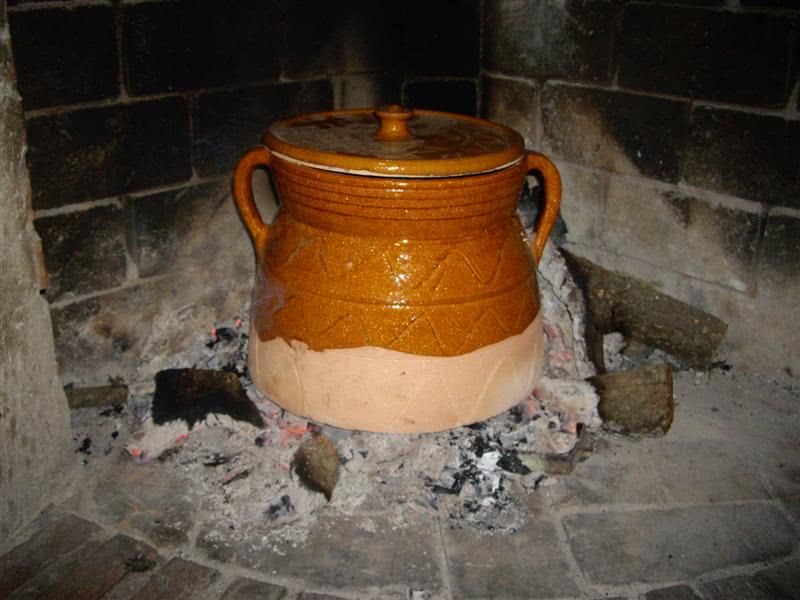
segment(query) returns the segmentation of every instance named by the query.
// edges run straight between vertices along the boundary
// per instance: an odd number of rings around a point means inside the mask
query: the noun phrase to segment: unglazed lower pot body
[[[515,211],[525,174],[545,157],[531,154],[502,169],[476,175],[431,178],[377,177],[318,169],[260,147],[246,154],[233,180],[238,203],[256,244],[257,274],[253,293],[249,363],[252,380],[269,398],[292,413],[341,428],[383,432],[432,432],[472,423],[500,413],[524,399],[535,387],[542,369],[543,345],[538,289],[535,274],[537,245],[543,246],[547,233],[531,247]],[[250,175],[256,165],[268,165],[282,205],[271,227],[260,223],[249,186]]]

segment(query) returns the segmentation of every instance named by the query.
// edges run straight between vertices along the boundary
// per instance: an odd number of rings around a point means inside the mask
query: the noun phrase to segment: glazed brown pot
[[[524,152],[522,139],[515,131],[483,120],[432,111],[412,111],[394,106],[381,110],[338,111],[301,116],[274,124],[264,136],[264,146],[249,151],[240,161],[234,177],[235,198],[256,247],[258,268],[253,297],[249,360],[252,379],[267,396],[290,412],[339,427],[388,432],[436,431],[474,422],[501,412],[528,396],[539,378],[542,364],[542,336],[535,268],[558,212],[561,182],[555,166],[540,153]],[[530,247],[515,211],[523,181],[529,171],[538,169],[545,181],[545,205]],[[259,165],[269,167],[282,205],[272,225],[263,224],[253,200],[250,176]]]

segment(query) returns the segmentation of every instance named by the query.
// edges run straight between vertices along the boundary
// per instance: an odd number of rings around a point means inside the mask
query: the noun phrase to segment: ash
[[[301,545],[315,525],[322,510],[335,509],[344,515],[358,515],[368,529],[371,513],[389,511],[393,524],[402,528],[410,511],[437,514],[451,528],[470,528],[487,535],[514,533],[527,520],[526,496],[549,484],[554,473],[567,472],[578,458],[587,431],[598,426],[597,396],[582,378],[593,373],[581,338],[582,300],[556,248],[549,246],[540,266],[546,338],[546,374],[532,396],[506,413],[486,421],[440,433],[408,435],[348,431],[310,422],[287,413],[260,393],[249,379],[246,362],[248,319],[235,317],[198,335],[191,349],[152,361],[139,369],[140,381],[130,386],[128,405],[113,415],[114,441],[103,453],[83,453],[83,462],[89,466],[99,455],[122,451],[124,459],[169,470],[188,481],[199,507],[214,514],[217,527],[248,543],[255,539],[276,549],[281,541]],[[181,419],[157,426],[151,417],[155,372],[167,368],[214,369],[236,374],[248,396],[265,420],[263,429],[218,413],[191,427]],[[322,494],[307,488],[292,470],[292,458],[303,441],[324,434],[335,444],[339,460],[338,480],[329,503]],[[100,409],[84,420],[85,427],[76,437],[76,445],[87,445],[83,439],[109,435],[90,431]]]

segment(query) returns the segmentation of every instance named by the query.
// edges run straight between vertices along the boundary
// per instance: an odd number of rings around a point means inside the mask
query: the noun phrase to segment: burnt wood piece
[[[599,396],[598,411],[607,428],[623,433],[664,435],[669,429],[673,421],[674,411],[672,370],[669,364],[664,363],[616,373],[595,376],[587,379],[595,387]]]
[[[254,402],[249,399],[236,374],[219,370],[189,369],[170,369],[159,371],[155,377],[156,386],[152,406],[153,422],[158,425],[177,420],[184,420],[190,430],[196,423],[204,421],[210,414],[227,415],[233,419],[248,422],[259,428],[263,428],[265,424],[262,416]]]
[[[590,358],[601,373],[606,371],[603,356],[602,335],[618,331],[626,337],[667,352],[692,368],[705,369],[710,366],[727,330],[727,324],[715,316],[660,292],[650,285],[638,279],[607,270],[586,259],[562,250],[570,269],[585,293],[588,314],[586,331],[587,347]]]
[[[75,387],[70,385],[63,387],[69,403],[69,408],[89,408],[98,407],[121,406],[127,402],[128,394],[128,387],[123,384],[109,384],[109,385],[90,387]]]

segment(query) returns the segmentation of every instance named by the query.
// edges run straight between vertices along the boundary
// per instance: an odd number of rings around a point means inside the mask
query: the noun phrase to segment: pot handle
[[[554,225],[558,215],[562,191],[562,182],[558,170],[551,160],[539,152],[527,151],[526,156],[526,172],[533,170],[537,171],[542,175],[544,182],[544,205],[537,222],[534,236],[531,242],[531,249],[538,264],[544,250],[546,241]]]
[[[269,226],[263,222],[254,200],[252,186],[252,176],[255,169],[260,166],[270,167],[271,159],[271,152],[264,146],[259,146],[250,150],[240,159],[235,170],[233,181],[233,191],[235,200],[245,225],[253,239],[256,248],[260,250],[269,238]]]

